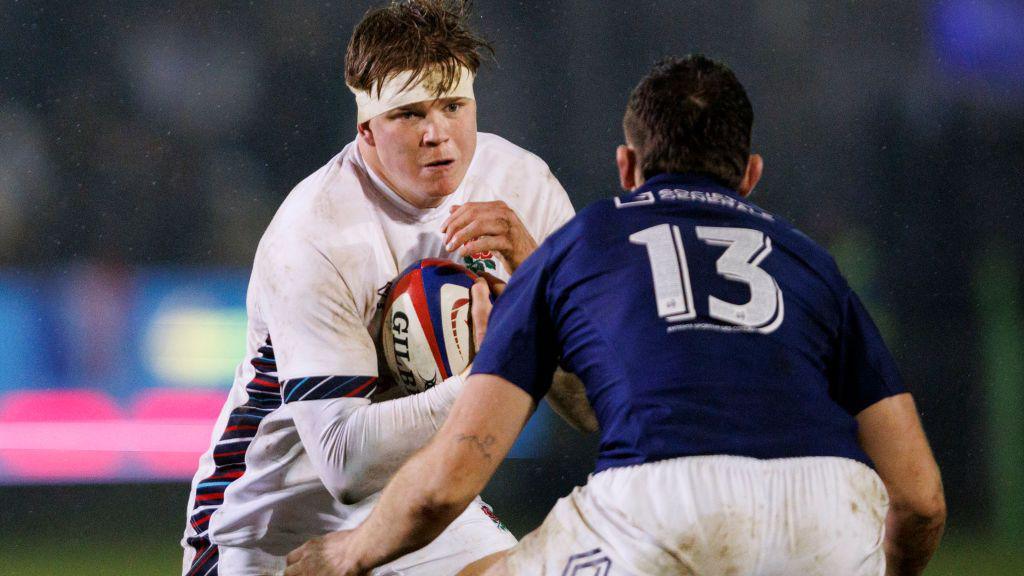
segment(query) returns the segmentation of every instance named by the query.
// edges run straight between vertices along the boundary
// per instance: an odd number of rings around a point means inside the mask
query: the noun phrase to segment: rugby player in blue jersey
[[[904,575],[921,573],[938,544],[944,526],[945,506],[940,476],[914,407],[877,329],[825,250],[781,219],[745,200],[761,176],[762,158],[749,152],[753,112],[743,87],[727,67],[701,56],[664,60],[633,90],[624,120],[627,143],[616,151],[621,184],[629,193],[588,207],[549,239],[518,269],[490,316],[490,327],[466,388],[439,434],[395,475],[370,517],[359,528],[313,541],[289,555],[289,574],[357,574],[430,542],[483,488],[541,399],[558,364],[580,376],[602,429],[598,467],[586,485],[559,501],[541,526],[513,548],[471,566],[462,574],[733,575]]]

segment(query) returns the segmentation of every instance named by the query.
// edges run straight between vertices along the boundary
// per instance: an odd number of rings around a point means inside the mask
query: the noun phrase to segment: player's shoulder
[[[522,162],[533,163],[546,166],[543,160],[538,156],[532,152],[496,134],[484,132],[478,132],[477,137],[477,153],[489,158],[499,158],[511,162]]]
[[[786,218],[761,206],[748,197],[736,197],[736,201],[728,213],[732,214],[732,226],[761,230],[770,238],[774,248],[784,250],[793,258],[801,262],[806,269],[819,277],[837,294],[847,289],[845,281],[836,262],[828,250]]]
[[[369,252],[369,239],[375,236],[366,229],[373,221],[363,188],[364,182],[351,158],[353,145],[349,145],[326,164],[299,182],[285,198],[263,235],[257,249],[257,260],[280,263],[316,254],[335,260],[340,252]]]
[[[766,224],[764,230],[769,233],[773,243],[780,249],[784,249],[794,258],[802,262],[804,266],[820,277],[838,294],[848,289],[845,279],[831,253],[820,243],[811,237],[785,218],[775,215],[770,223]]]
[[[537,155],[494,134],[478,133],[477,146],[470,169],[466,176],[465,187],[468,200],[498,200],[506,202],[519,216],[535,238],[545,238],[573,214],[573,207],[565,190],[545,162]]]
[[[546,177],[550,174],[550,169],[545,161],[534,153],[495,134],[483,132],[479,132],[477,136],[477,144],[474,162],[480,169],[489,173],[503,169],[511,175],[521,177],[534,175]]]
[[[365,183],[355,158],[355,142],[347,146],[324,165],[302,180],[291,190],[279,208],[270,227],[289,227],[328,226],[334,229],[361,221],[362,213],[368,206],[364,189]]]
[[[632,201],[637,197],[637,193],[633,192],[600,199],[592,202],[582,209],[576,215],[561,231],[566,233],[563,242],[572,242],[586,232],[589,237],[599,237],[620,225],[621,221],[620,217],[623,213],[620,209],[627,203]]]

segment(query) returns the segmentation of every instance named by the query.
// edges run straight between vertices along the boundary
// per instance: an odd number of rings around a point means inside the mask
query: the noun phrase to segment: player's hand
[[[492,295],[496,298],[501,296],[507,286],[507,282],[487,272],[481,272],[476,274],[485,280]]]
[[[489,282],[483,278],[478,278],[471,288],[471,314],[473,330],[473,337],[475,345],[475,352],[478,352],[485,336],[492,306],[490,299],[490,293]]]
[[[322,537],[312,539],[288,554],[285,576],[361,576],[370,574],[370,570],[362,570],[355,563],[348,551],[348,541],[353,531],[341,531],[328,534]]]
[[[537,244],[514,211],[502,201],[472,202],[451,207],[451,213],[442,226],[447,250],[462,256],[491,251],[500,254],[510,274],[537,248]]]

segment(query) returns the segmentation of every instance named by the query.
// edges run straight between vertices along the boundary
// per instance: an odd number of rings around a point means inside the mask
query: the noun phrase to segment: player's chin
[[[426,167],[421,171],[420,178],[423,185],[422,188],[428,195],[435,198],[439,198],[450,195],[457,189],[466,172],[465,168],[456,163],[452,163],[441,167]]]
[[[438,199],[443,198],[453,193],[457,188],[460,181],[449,177],[431,178],[425,180],[421,189],[429,197]]]

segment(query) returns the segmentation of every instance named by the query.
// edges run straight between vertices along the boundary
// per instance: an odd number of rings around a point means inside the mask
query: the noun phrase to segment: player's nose
[[[442,115],[433,111],[426,116],[424,124],[423,144],[429,146],[434,146],[442,144],[449,140],[449,120]]]

